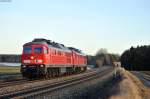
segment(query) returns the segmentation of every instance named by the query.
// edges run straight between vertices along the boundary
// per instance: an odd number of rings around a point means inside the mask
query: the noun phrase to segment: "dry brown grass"
[[[150,96],[149,95],[150,92],[149,89],[144,86],[138,78],[133,75],[129,72],[121,68],[120,67],[119,72],[121,81],[112,88],[111,92],[114,93],[108,98],[111,99],[149,99]]]

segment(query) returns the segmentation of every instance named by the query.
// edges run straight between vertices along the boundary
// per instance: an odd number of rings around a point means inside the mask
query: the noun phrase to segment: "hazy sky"
[[[11,2],[0,2],[0,54],[5,54],[9,53],[14,54],[21,54],[22,50],[22,45],[27,42],[31,41],[33,39],[38,37],[42,38],[42,37],[56,41],[64,44],[68,46],[73,46],[83,50],[87,54],[95,54],[99,48],[107,48],[109,52],[116,53],[121,53],[132,46],[142,45],[146,45],[150,44],[150,0],[11,0]]]

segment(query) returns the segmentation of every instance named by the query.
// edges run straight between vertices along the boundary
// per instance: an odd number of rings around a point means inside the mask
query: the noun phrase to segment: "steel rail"
[[[150,87],[150,76],[144,73],[137,71],[131,71],[132,75],[133,74],[141,80],[145,86]]]
[[[16,85],[24,83],[22,82],[26,83],[24,82],[28,80],[22,79],[20,79],[16,81],[12,81],[0,82],[0,88],[9,86],[14,85],[12,86]]]

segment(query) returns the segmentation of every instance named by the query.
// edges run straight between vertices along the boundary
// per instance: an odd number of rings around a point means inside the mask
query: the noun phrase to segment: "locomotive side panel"
[[[69,65],[71,66],[72,64],[71,53],[63,51],[62,51],[55,49],[50,49],[52,50],[51,53],[51,64],[48,65],[55,65],[57,67],[64,67],[66,65],[70,66]]]

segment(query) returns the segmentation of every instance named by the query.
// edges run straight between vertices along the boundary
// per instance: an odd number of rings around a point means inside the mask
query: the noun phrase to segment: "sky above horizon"
[[[101,48],[105,48],[111,53],[118,53],[120,54],[132,46],[143,45],[149,45],[150,39],[150,27],[149,29],[150,23],[150,0],[10,0],[10,2],[0,2],[0,54],[22,54],[22,46],[23,44],[32,40],[35,38],[44,38],[61,43],[67,46],[72,46],[81,49],[84,53],[89,54],[95,54],[97,50]]]

